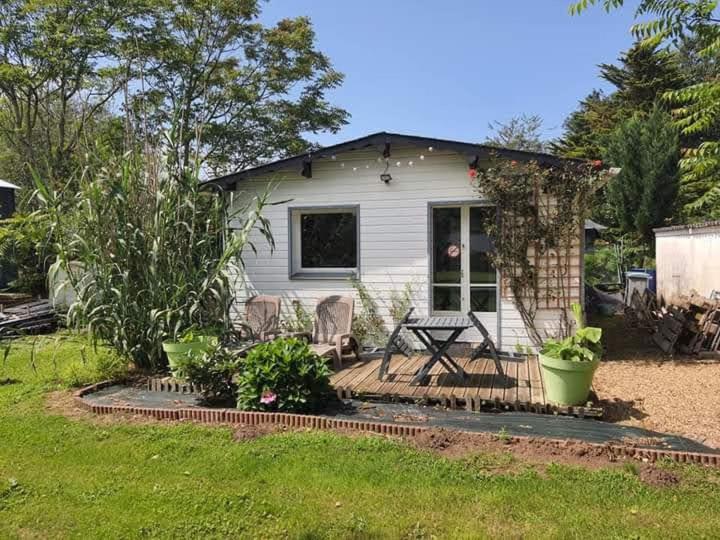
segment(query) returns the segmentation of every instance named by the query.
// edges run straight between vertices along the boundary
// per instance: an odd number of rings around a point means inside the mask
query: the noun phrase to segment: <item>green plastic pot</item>
[[[162,347],[168,358],[168,365],[174,376],[178,366],[178,362],[189,356],[193,358],[200,358],[218,344],[218,338],[214,336],[198,336],[197,339],[191,342],[182,342],[164,341]]]
[[[599,358],[591,362],[579,362],[554,358],[540,354],[539,356],[546,396],[548,401],[561,405],[580,405],[587,402],[594,374],[600,362]]]

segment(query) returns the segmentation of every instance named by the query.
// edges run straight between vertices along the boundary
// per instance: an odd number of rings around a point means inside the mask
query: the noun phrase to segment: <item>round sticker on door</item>
[[[447,255],[452,258],[457,258],[460,254],[460,248],[458,245],[452,244],[447,248]]]

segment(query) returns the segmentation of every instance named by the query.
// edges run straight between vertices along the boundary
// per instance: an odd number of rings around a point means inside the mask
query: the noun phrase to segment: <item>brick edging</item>
[[[188,420],[217,425],[258,425],[267,424],[298,428],[330,430],[339,429],[403,437],[411,437],[433,428],[426,426],[420,426],[357,420],[349,420],[323,416],[274,412],[242,411],[235,409],[187,408],[174,409],[91,404],[82,397],[122,382],[107,380],[77,390],[73,395],[76,404],[81,408],[94,414],[129,414],[143,416],[161,420],[181,421]],[[678,463],[688,463],[716,467],[720,467],[720,454],[716,454],[645,448],[637,448],[632,446],[582,442],[594,447],[608,449],[616,458],[629,458],[637,460],[646,460],[653,463],[662,459],[668,459]],[[510,436],[506,439],[511,442],[525,441],[538,437]],[[542,438],[562,445],[566,440],[547,438]],[[479,433],[447,428],[455,431],[473,434]]]

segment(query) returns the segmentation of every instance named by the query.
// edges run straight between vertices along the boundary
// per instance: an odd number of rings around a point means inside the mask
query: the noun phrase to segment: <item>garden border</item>
[[[273,412],[241,411],[236,409],[182,408],[174,409],[91,404],[83,398],[88,395],[113,385],[122,384],[122,381],[107,380],[76,390],[73,395],[76,404],[83,409],[94,414],[128,414],[144,416],[160,420],[170,420],[177,421],[190,420],[213,425],[275,425],[289,427],[328,430],[337,429],[404,437],[411,437],[431,429],[430,427],[357,420],[350,420],[314,415]],[[669,459],[678,463],[687,463],[720,468],[720,454],[716,454],[632,447],[634,446],[605,444],[587,442],[586,444],[611,450],[614,455],[621,458],[629,458],[642,461],[655,462],[662,459]],[[518,442],[531,439],[525,436],[508,436],[507,440]],[[560,443],[565,441],[548,437],[547,440]]]

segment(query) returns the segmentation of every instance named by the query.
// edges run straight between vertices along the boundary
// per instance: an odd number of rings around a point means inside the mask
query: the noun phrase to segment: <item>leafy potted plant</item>
[[[562,340],[549,339],[544,344],[539,355],[547,399],[552,402],[563,405],[576,405],[584,403],[588,397],[594,374],[599,364],[602,353],[601,341],[602,329],[584,326],[582,307],[578,304],[572,304],[572,311],[577,325],[574,334]]]
[[[186,358],[191,358],[198,359],[216,347],[219,341],[217,336],[211,329],[199,330],[196,328],[192,327],[187,330],[176,340],[165,340],[162,345],[168,359],[168,366],[173,375],[176,375],[179,363]]]

